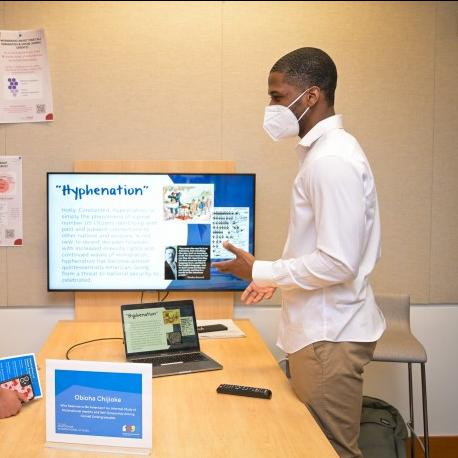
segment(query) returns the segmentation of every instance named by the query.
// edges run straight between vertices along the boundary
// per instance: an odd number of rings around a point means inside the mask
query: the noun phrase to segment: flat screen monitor
[[[47,177],[48,291],[148,291],[152,290],[229,291],[243,290],[248,283],[229,274],[224,274],[211,267],[211,262],[234,258],[232,254],[221,246],[225,239],[254,255],[255,174],[218,174],[100,173],[68,173],[48,172]]]

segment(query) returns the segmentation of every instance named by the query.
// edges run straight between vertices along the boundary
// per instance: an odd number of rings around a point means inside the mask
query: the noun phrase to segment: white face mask
[[[265,108],[264,121],[263,125],[264,129],[274,141],[278,141],[284,138],[298,136],[299,132],[299,122],[311,107],[307,107],[303,114],[297,119],[293,112],[289,108],[300,99],[310,88],[301,93],[288,107],[281,105],[270,105]]]

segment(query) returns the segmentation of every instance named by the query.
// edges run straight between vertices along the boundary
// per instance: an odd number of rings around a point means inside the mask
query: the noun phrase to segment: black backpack
[[[364,458],[406,458],[405,443],[408,433],[406,425],[401,415],[396,408],[384,401],[379,399],[366,396],[363,396],[363,402],[359,443],[359,447]]]

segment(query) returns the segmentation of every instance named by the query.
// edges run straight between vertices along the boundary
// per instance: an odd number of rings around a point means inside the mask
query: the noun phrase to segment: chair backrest
[[[426,352],[423,346],[411,332],[410,323],[410,297],[407,295],[387,295],[381,294],[375,296],[375,300],[382,311],[385,317],[387,324],[386,330],[379,340],[375,349],[372,360],[377,361],[406,362],[416,362],[421,363],[426,362],[427,358]]]
[[[410,331],[410,296],[403,294],[376,294],[375,299],[378,306],[381,310],[387,323],[387,328],[396,329],[402,329]]]

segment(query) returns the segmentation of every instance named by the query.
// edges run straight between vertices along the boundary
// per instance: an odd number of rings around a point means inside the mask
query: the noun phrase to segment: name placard
[[[84,449],[103,449],[107,451],[117,451],[121,448],[127,448],[130,453],[150,454],[152,446],[152,380],[151,365],[147,364],[84,361],[46,360],[46,432],[47,446]]]

